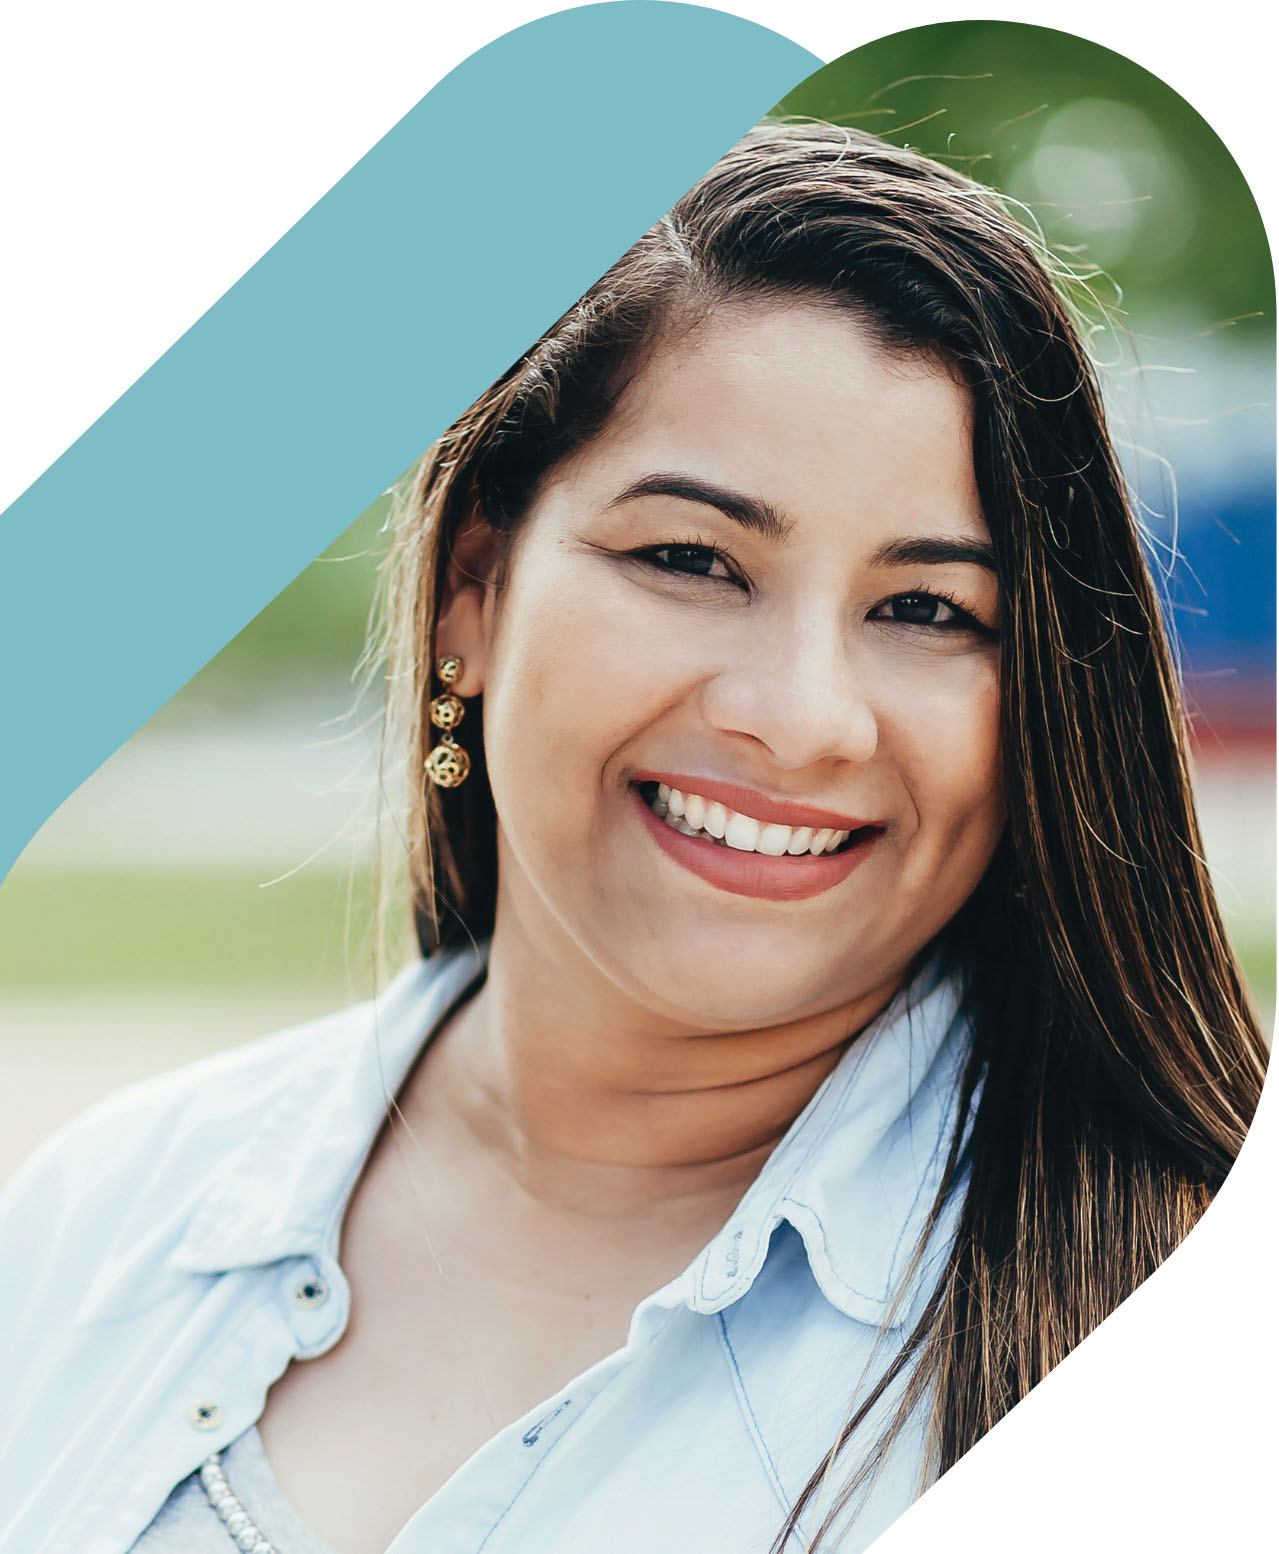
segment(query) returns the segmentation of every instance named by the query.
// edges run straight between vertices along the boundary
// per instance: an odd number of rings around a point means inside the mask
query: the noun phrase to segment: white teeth
[[[718,802],[659,783],[651,807],[656,816],[684,835],[719,840],[736,850],[773,857],[811,855],[815,857],[834,852],[849,838],[850,831],[833,828],[792,827],[758,821],[752,817],[735,812]]]
[[[753,818],[730,811],[725,831],[724,839],[730,847],[743,851],[754,851],[760,835],[760,824]]]
[[[785,855],[791,838],[791,831],[789,827],[778,824],[764,825],[760,830],[755,850],[764,855],[778,857]]]

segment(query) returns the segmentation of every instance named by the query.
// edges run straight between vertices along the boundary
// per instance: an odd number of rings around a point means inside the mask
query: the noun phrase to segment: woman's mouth
[[[725,803],[654,780],[639,779],[630,784],[636,813],[661,852],[714,888],[737,895],[777,901],[801,899],[824,892],[844,880],[883,835],[884,826],[873,823],[847,829],[806,825],[787,825],[729,808]]]
[[[765,822],[694,793],[686,793],[658,782],[641,782],[636,786],[654,815],[685,836],[697,837],[721,847],[773,857],[825,856],[840,851],[856,832],[828,827],[792,826]]]

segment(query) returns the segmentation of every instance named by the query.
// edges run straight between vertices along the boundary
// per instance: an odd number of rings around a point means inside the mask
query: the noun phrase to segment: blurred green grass
[[[375,882],[370,873],[346,874],[309,868],[267,885],[264,876],[246,871],[25,871],[19,866],[0,890],[0,989],[6,992],[163,991],[274,991],[304,986],[363,996],[375,986],[372,946]]]
[[[1273,1034],[1276,1003],[1276,948],[1273,924],[1259,924],[1234,937],[1234,944],[1264,1032],[1268,1038]]]

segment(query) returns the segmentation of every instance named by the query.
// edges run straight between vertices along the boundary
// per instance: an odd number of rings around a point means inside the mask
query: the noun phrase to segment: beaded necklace
[[[279,1554],[275,1547],[253,1521],[232,1491],[221,1466],[221,1454],[216,1452],[205,1459],[199,1470],[199,1478],[209,1503],[221,1520],[230,1538],[244,1554]]]

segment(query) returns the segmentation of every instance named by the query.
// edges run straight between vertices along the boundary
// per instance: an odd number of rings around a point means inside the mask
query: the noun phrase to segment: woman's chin
[[[781,1025],[863,997],[862,978],[850,977],[846,961],[834,981],[828,956],[815,956],[810,942],[807,955],[798,947],[779,942],[778,935],[717,932],[703,924],[684,933],[646,939],[642,957],[628,955],[630,977],[648,990],[647,1001],[671,1016],[708,1029],[742,1030]],[[878,979],[868,974],[867,988]]]

